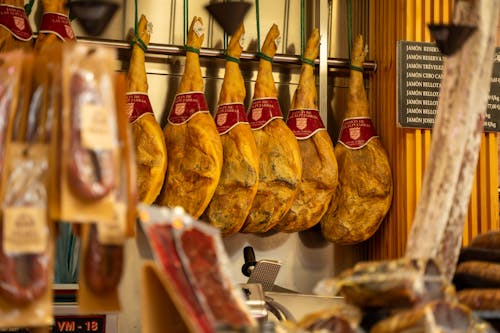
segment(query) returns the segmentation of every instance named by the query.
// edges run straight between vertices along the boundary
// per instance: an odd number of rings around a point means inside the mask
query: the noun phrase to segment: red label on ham
[[[148,93],[132,92],[126,94],[127,98],[127,110],[129,122],[133,123],[145,114],[153,114],[152,106],[151,106],[149,98],[147,94]]]
[[[279,103],[277,98],[261,98],[253,100],[248,113],[248,120],[252,129],[253,130],[257,130],[262,128],[266,126],[271,120],[276,119],[281,119],[283,118]]]
[[[178,125],[183,124],[189,121],[195,114],[200,113],[209,113],[209,111],[205,97],[204,92],[189,92],[185,93],[177,94],[175,98],[168,117],[168,122],[174,125]]]
[[[370,118],[366,117],[356,117],[354,118],[348,118],[343,121],[338,142],[342,144],[349,149],[360,149],[364,147],[372,138],[378,137],[376,131]]]
[[[244,123],[248,123],[245,111],[244,105],[241,103],[228,103],[219,105],[215,116],[215,120],[218,132],[221,135],[228,133],[231,129],[239,124]]]
[[[288,127],[290,128],[298,140],[304,140],[309,138],[319,131],[321,130],[325,130],[325,127],[323,123],[318,110],[314,109],[293,109],[289,111],[287,122]]]
[[[43,15],[39,33],[45,33],[54,34],[64,41],[69,40],[77,40],[70,23],[68,16],[59,13],[48,12]]]
[[[32,30],[27,16],[25,11],[23,7],[18,7],[2,4],[0,7],[0,26],[3,26],[5,28],[16,38],[23,41],[28,41],[32,39]]]

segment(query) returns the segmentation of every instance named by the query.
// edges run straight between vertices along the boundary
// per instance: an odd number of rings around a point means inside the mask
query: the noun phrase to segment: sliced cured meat
[[[314,74],[314,65],[312,61],[317,58],[319,51],[319,32],[316,28],[309,38],[304,54],[305,61],[302,65],[300,78],[298,87],[293,97],[287,123],[294,133],[298,141],[302,163],[302,177],[297,194],[290,209],[283,219],[278,223],[275,229],[280,231],[291,232],[306,230],[317,224],[326,211],[338,184],[338,168],[333,145],[329,135],[323,124],[319,113],[317,101],[317,92]]]
[[[204,214],[203,219],[221,230],[222,236],[228,236],[239,231],[243,225],[249,213],[253,201],[257,191],[259,175],[259,157],[253,133],[247,120],[243,103],[246,93],[244,82],[238,63],[242,50],[241,41],[245,27],[241,26],[233,35],[228,45],[224,79],[219,99],[219,105],[215,115],[216,124],[221,138],[224,159],[221,176],[213,197]]]
[[[339,172],[339,184],[328,210],[321,220],[322,233],[327,240],[340,244],[354,244],[364,241],[372,236],[379,227],[390,207],[393,193],[393,186],[391,170],[386,152],[380,140],[376,134],[375,129],[369,116],[368,102],[364,86],[362,68],[365,57],[365,50],[362,36],[358,35],[354,42],[351,54],[351,66],[347,110],[343,121],[339,140],[335,147],[335,154],[337,159]]]

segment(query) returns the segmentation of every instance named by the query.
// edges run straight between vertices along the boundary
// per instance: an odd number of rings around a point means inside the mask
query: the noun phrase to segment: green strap
[[[225,55],[225,59],[228,61],[234,62],[238,64],[240,64],[240,59],[230,56],[226,51]]]
[[[184,5],[183,9],[184,15],[184,22],[183,37],[183,41],[185,45],[187,43],[188,27],[188,18],[189,20],[188,11],[188,0],[184,0]]]
[[[257,52],[259,55],[260,51],[260,23],[259,4],[259,0],[255,0],[256,12],[256,19],[257,37]]]
[[[301,57],[301,60],[303,64],[305,64],[309,65],[313,67],[315,66],[314,60],[303,57]]]
[[[349,68],[352,70],[358,71],[360,72],[364,72],[364,68],[362,67],[355,66],[351,64],[349,64]]]
[[[305,50],[305,38],[306,40],[305,33],[305,0],[301,0],[300,5],[301,5],[300,10],[300,28],[301,34],[300,38],[301,54],[303,57]]]
[[[352,36],[352,4],[351,0],[346,0],[347,10],[347,35],[348,41],[347,39],[348,45],[348,51],[349,61],[351,58]]]
[[[143,40],[139,37],[138,32],[138,0],[135,0],[135,17],[134,28],[135,34],[134,38],[130,43],[131,46],[134,46],[136,43],[145,53],[147,50],[147,46]]]
[[[257,58],[258,57],[269,62],[273,63],[273,58],[263,53],[261,53],[260,50],[257,54]]]
[[[186,52],[190,52],[195,53],[199,55],[200,53],[200,49],[189,46],[186,45],[184,48]]]
[[[29,16],[31,14],[34,3],[34,0],[30,0],[27,4],[25,4],[24,8],[27,16]]]

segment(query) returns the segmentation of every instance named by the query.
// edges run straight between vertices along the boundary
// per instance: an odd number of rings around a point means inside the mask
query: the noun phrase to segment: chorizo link
[[[84,270],[86,282],[89,288],[96,293],[101,293],[116,289],[120,281],[122,273],[124,256],[123,249],[123,245],[106,245],[99,243],[97,235],[97,227],[93,223],[90,227],[87,241],[87,245],[84,257]]]
[[[0,222],[0,296],[12,303],[22,305],[33,301],[40,297],[45,291],[48,285],[48,257],[43,255],[33,254],[7,255],[3,250],[3,227]]]
[[[4,252],[3,239],[3,225],[2,216],[0,216],[0,296],[11,303],[21,305],[27,304],[41,297],[45,292],[49,284],[49,255],[45,253],[8,254]],[[40,81],[36,80],[32,70],[35,58],[25,56],[23,61],[22,84],[22,99],[19,103],[15,120],[18,125],[10,140],[29,144],[36,142],[47,143],[42,137],[35,141],[36,123],[33,119],[46,118],[48,111],[46,105],[42,102],[47,93],[48,86],[46,78],[47,74],[45,63],[46,59],[39,59],[38,70],[37,74]],[[4,203],[7,207],[44,205],[47,196],[45,186],[47,164],[42,161],[26,160],[22,159],[17,161],[11,162],[14,167],[9,172],[6,187],[9,191],[5,193]]]
[[[68,159],[68,180],[71,189],[76,196],[82,200],[93,201],[101,199],[107,195],[114,186],[115,178],[113,170],[113,158],[111,152],[106,150],[93,150],[82,146],[81,137],[80,120],[84,105],[100,105],[100,97],[95,88],[88,82],[84,78],[81,74],[75,73],[71,79],[71,94],[72,98],[71,105],[71,125],[70,150],[72,157]]]

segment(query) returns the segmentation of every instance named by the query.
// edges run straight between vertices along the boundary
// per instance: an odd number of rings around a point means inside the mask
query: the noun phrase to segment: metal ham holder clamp
[[[287,308],[270,297],[265,295],[265,292],[270,291],[292,293],[296,292],[282,287],[276,286],[275,281],[281,267],[281,263],[277,260],[263,259],[256,262],[255,254],[252,247],[248,246],[243,249],[244,258],[245,262],[242,267],[242,273],[249,278],[246,284],[241,284],[241,286],[252,312],[257,319],[263,319],[267,318],[267,312],[271,312],[279,321],[290,321],[295,322],[295,319]]]

